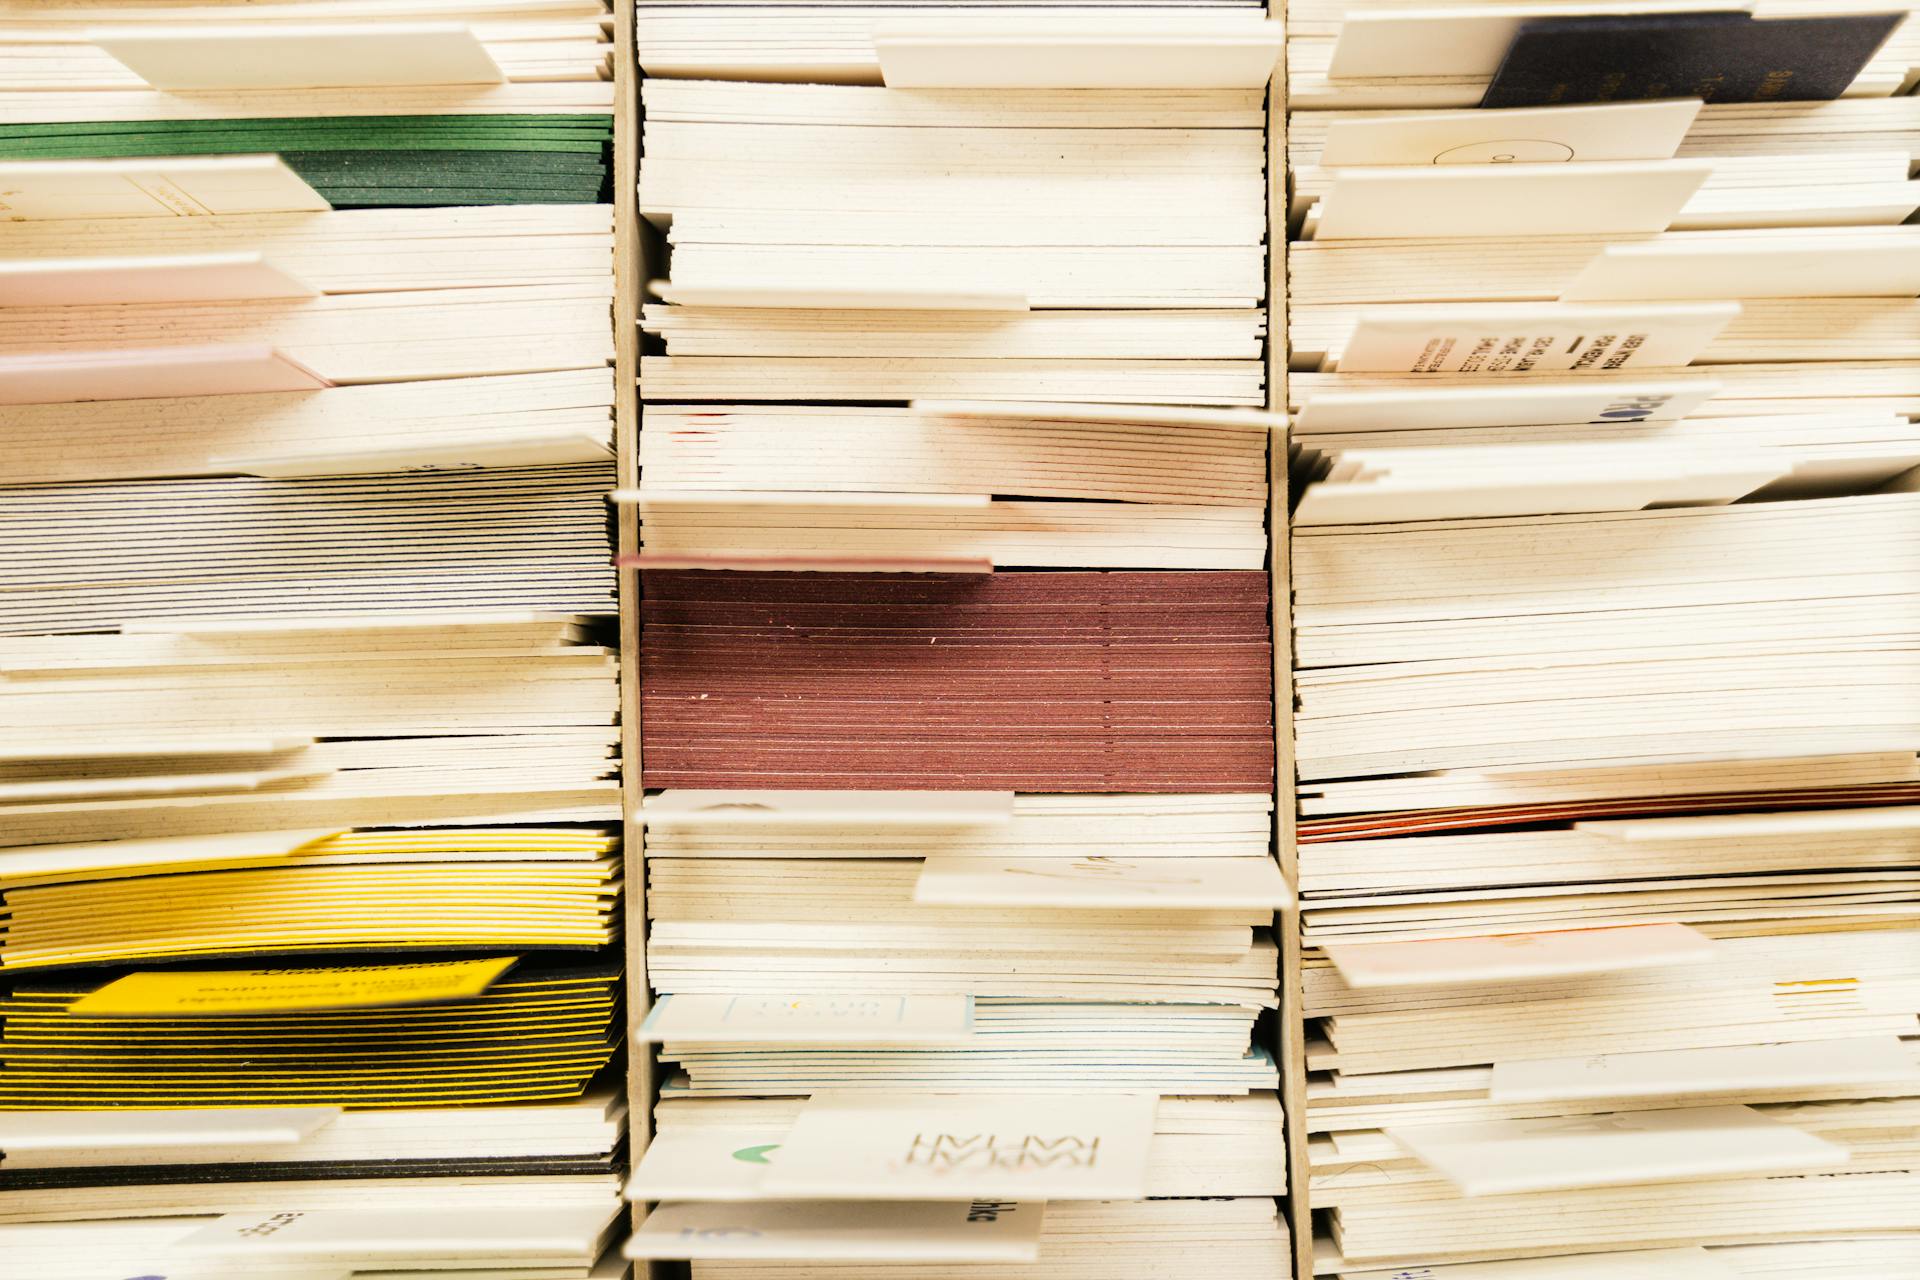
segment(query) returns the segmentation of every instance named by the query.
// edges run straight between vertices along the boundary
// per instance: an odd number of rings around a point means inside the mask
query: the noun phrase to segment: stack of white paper
[[[0,799],[0,846],[412,823],[604,821],[617,818],[615,663],[607,650],[586,644],[581,619],[548,615],[429,615],[413,622],[325,615],[309,620],[184,620],[136,634],[10,640],[0,647],[0,699],[8,708],[0,743],[9,794]],[[111,846],[95,852],[104,865],[136,866],[152,862]],[[20,875],[60,872],[61,860],[36,856]],[[67,863],[89,865],[84,850]]]
[[[1713,26],[1853,14],[1836,6],[1764,3],[1755,10],[1647,3],[1431,8],[1407,0],[1307,1],[1289,12],[1291,567],[1309,1204],[1321,1226],[1313,1270],[1347,1280],[1555,1280],[1901,1273],[1920,1175],[1912,1122],[1920,1105],[1920,712],[1910,647],[1920,616],[1913,593],[1920,240],[1912,235],[1914,118],[1899,105],[1920,63],[1920,33],[1900,25],[1834,102],[1740,89],[1736,39],[1717,68]],[[1620,64],[1616,93],[1567,79],[1556,94],[1524,85],[1563,18],[1700,67],[1665,100]],[[1594,38],[1595,83],[1612,73],[1618,46]]]
[[[672,1195],[709,1200],[745,1199],[756,1192],[756,1172],[769,1167],[802,1105],[799,1099],[774,1097],[695,1101],[668,1097],[655,1109],[656,1134],[629,1181],[629,1198],[654,1201]],[[1157,1197],[1269,1196],[1283,1194],[1286,1188],[1285,1150],[1272,1140],[1280,1121],[1279,1101],[1270,1091],[1240,1096],[1162,1097],[1159,1102],[1147,1173],[1147,1194]]]
[[[640,185],[642,212],[669,232],[667,305],[648,306],[642,324],[664,340],[666,355],[642,363],[648,400],[902,400],[925,397],[1253,406],[1262,403],[1264,143],[1258,92],[1198,90],[1139,95],[1094,90],[956,91],[929,98],[888,89],[656,81],[646,85],[647,133]]]
[[[624,1131],[624,1105],[613,1090],[599,1090],[576,1102],[515,1104],[446,1110],[315,1110],[309,1131],[291,1135],[220,1133],[221,1115],[246,1117],[256,1112],[12,1113],[0,1121],[6,1152],[0,1163],[0,1241],[11,1239],[39,1229],[17,1224],[71,1222],[64,1235],[46,1227],[47,1240],[75,1240],[85,1231],[134,1234],[134,1219],[148,1219],[156,1235],[182,1215],[289,1209],[327,1210],[402,1203],[426,1210],[444,1202],[449,1176],[462,1177],[462,1194],[499,1209],[535,1203],[560,1208],[601,1204],[609,1198],[613,1152]],[[98,1116],[93,1134],[74,1133],[51,1146],[18,1147],[23,1121],[50,1120],[42,1129],[76,1129],[79,1119]],[[184,1130],[170,1145],[147,1145],[164,1117],[178,1119]]]

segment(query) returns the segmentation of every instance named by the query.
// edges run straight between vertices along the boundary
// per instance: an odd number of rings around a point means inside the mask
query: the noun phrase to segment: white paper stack
[[[1909,651],[1915,632],[1916,305],[1912,112],[1900,106],[1918,62],[1913,25],[1826,3],[1730,7],[1588,3],[1544,8],[1307,2],[1289,12],[1292,572],[1310,1207],[1321,1225],[1313,1271],[1347,1280],[1554,1280],[1900,1273],[1920,1180],[1920,882],[1920,709]],[[1822,22],[1874,29],[1852,82],[1766,93],[1743,82],[1755,45],[1787,29],[1839,60]],[[1633,76],[1689,58],[1694,73],[1665,97]],[[1592,71],[1554,53],[1581,32]]]
[[[42,1231],[49,1244],[90,1231],[149,1242],[205,1221],[186,1221],[194,1215],[287,1210],[331,1211],[375,1204],[431,1209],[444,1202],[450,1178],[462,1178],[461,1193],[497,1210],[535,1204],[560,1209],[606,1204],[613,1188],[612,1155],[624,1131],[624,1105],[612,1089],[603,1089],[571,1103],[507,1105],[461,1109],[372,1111],[313,1109],[285,1113],[298,1122],[288,1134],[248,1131],[250,1116],[275,1117],[273,1112],[7,1113],[0,1120],[8,1145],[0,1167],[0,1239],[24,1249],[31,1232]],[[26,1122],[41,1117],[43,1144],[18,1147]],[[181,1132],[163,1139],[157,1129],[171,1117]],[[90,1116],[94,1133],[77,1131]],[[65,1222],[63,1229],[27,1225]]]
[[[1258,411],[984,402],[920,402],[908,409],[766,405],[652,406],[642,436],[643,486],[614,495],[639,509],[644,552],[654,556],[761,556],[982,559],[1001,567],[1259,568],[1265,561],[1266,452],[1272,419]]]
[[[1292,364],[1301,371],[1514,373],[1907,358],[1920,275],[1912,269],[1914,242],[1901,227],[1920,188],[1908,180],[1912,152],[1902,142],[1879,152],[1841,147],[1817,160],[1794,151],[1685,145],[1704,108],[1698,99],[1416,114],[1300,113],[1290,146],[1296,174],[1293,222],[1301,236],[1290,253]],[[1445,58],[1450,36],[1480,41],[1498,54],[1521,21],[1496,9],[1415,11],[1359,9],[1345,32],[1418,63]],[[1637,335],[1583,350],[1585,336],[1617,326]],[[1700,307],[1720,303],[1717,321]]]
[[[413,823],[605,821],[618,818],[615,662],[608,650],[587,644],[581,618],[483,615],[429,615],[411,622],[319,615],[309,619],[185,620],[134,634],[13,639],[0,646],[0,700],[8,708],[0,741],[11,792],[0,804],[0,847]],[[142,861],[110,847],[94,852],[108,863]]]
[[[659,81],[646,85],[647,131],[640,183],[642,212],[669,233],[665,305],[648,306],[642,324],[664,341],[665,357],[648,357],[642,369],[648,401],[996,399],[1259,406],[1265,289],[1263,144],[1259,91],[1198,89],[1145,94],[1073,89],[955,90],[928,97],[895,89]]]

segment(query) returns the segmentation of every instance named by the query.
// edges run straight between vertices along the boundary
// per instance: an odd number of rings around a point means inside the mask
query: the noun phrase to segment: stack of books
[[[638,1035],[658,1061],[657,1133],[631,1174],[628,1197],[653,1205],[628,1246],[634,1258],[691,1260],[693,1277],[1144,1277],[1178,1270],[1197,1247],[1225,1276],[1270,1277],[1288,1268],[1284,1121],[1271,1042],[1280,955],[1272,923],[1292,895],[1271,855],[1274,711],[1267,521],[1272,416],[1265,414],[1265,64],[1251,83],[1099,85],[1021,60],[1049,40],[1108,55],[1184,29],[1212,48],[1273,38],[1248,10],[956,10],[896,41],[853,7],[643,6],[638,27],[646,116],[639,207],[665,238],[645,327],[639,472],[619,495],[640,517],[641,718],[651,1010]],[[1018,64],[1028,80],[990,88],[973,78]],[[890,42],[924,64],[909,74],[890,63]],[[927,84],[925,59],[960,79]]]
[[[372,6],[55,4],[0,15],[0,400],[10,453],[0,494],[0,706],[0,1272],[58,1280],[144,1275],[301,1280],[414,1276],[617,1280],[627,1129],[616,581],[606,495],[613,486],[614,241],[609,14],[598,0],[446,6],[402,0]]]
[[[1292,549],[1308,1206],[1322,1223],[1314,1270],[1343,1280],[1896,1274],[1911,1266],[1920,1173],[1920,880],[1920,708],[1909,646],[1915,614],[1917,254],[1908,98],[1916,57],[1904,16],[1772,5],[1753,15],[1619,7],[1544,13],[1315,6],[1292,30],[1294,164]],[[1706,98],[1668,100],[1644,81],[1683,64]]]

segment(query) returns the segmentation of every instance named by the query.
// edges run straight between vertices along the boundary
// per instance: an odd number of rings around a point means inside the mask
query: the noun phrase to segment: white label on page
[[[1738,303],[1702,303],[1644,307],[1612,307],[1554,304],[1497,304],[1379,309],[1363,312],[1338,357],[1341,372],[1456,373],[1495,375],[1535,371],[1606,372],[1622,368],[1677,367],[1691,363],[1740,312]]]

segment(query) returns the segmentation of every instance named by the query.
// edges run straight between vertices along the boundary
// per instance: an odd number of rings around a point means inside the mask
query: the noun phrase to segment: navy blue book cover
[[[1907,15],[1901,12],[1758,20],[1743,12],[1695,12],[1602,17],[1544,18],[1523,23],[1480,104],[1482,108],[1510,108],[1691,97],[1717,103],[1827,100],[1839,97]]]

